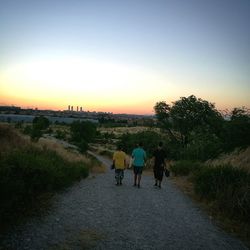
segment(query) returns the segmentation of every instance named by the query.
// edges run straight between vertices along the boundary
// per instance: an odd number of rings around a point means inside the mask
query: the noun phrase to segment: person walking
[[[153,154],[154,158],[154,169],[153,167],[154,173],[155,182],[154,186],[159,186],[157,187],[161,188],[161,184],[163,177],[164,170],[166,167],[166,161],[165,163],[166,157],[166,153],[163,148],[163,143],[161,142],[159,142],[158,148],[155,150]]]
[[[126,167],[126,159],[127,157],[125,152],[123,151],[122,150],[121,146],[118,146],[118,150],[113,154],[113,162],[115,169],[115,173],[116,185],[122,185],[122,181],[124,177],[124,170]]]
[[[140,187],[141,176],[142,174],[143,168],[145,164],[146,158],[146,153],[142,147],[142,143],[140,142],[138,146],[132,151],[133,166],[134,172],[134,186],[137,186],[139,189]]]

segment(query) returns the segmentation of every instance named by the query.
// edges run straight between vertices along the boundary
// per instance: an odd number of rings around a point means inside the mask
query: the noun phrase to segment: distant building
[[[82,112],[82,107],[80,107],[80,112]]]
[[[77,107],[77,113],[78,111],[78,105]]]
[[[71,111],[73,111],[73,106],[71,106]]]
[[[70,105],[68,105],[68,111],[70,111]]]

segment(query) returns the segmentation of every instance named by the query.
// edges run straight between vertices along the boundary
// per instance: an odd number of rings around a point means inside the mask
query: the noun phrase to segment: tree
[[[46,117],[42,116],[38,116],[33,119],[33,124],[32,128],[30,132],[31,140],[34,141],[38,141],[39,139],[42,135],[42,130],[44,130],[48,128],[50,124],[49,120]]]
[[[222,128],[223,120],[221,115],[215,108],[214,104],[208,102],[199,98],[198,99],[193,95],[187,97],[181,97],[180,100],[174,102],[172,107],[165,102],[158,102],[154,107],[157,119],[168,132],[173,140],[180,142],[185,147],[188,143],[189,137],[191,133],[198,129],[207,133],[215,133],[216,135],[220,133]],[[177,137],[176,131],[179,135]]]
[[[72,141],[76,142],[80,142],[83,140],[87,141],[85,142],[90,142],[95,137],[97,132],[96,125],[91,122],[87,121],[84,121],[82,122],[78,120],[73,122],[70,127]]]
[[[178,141],[176,137],[172,131],[171,129],[172,127],[171,119],[170,114],[171,109],[170,105],[169,105],[164,101],[160,101],[162,102],[157,102],[154,107],[155,112],[157,119],[160,124],[161,128],[166,129],[166,130],[171,138],[175,141]]]
[[[223,119],[221,115],[215,108],[214,104],[208,102],[199,98],[198,99],[193,95],[186,97],[181,97],[179,101],[175,101],[170,111],[170,116],[173,122],[173,128],[179,132],[180,132],[182,145],[187,145],[189,136],[191,132],[199,128],[201,130],[205,132],[215,133],[215,134],[219,133],[221,127],[223,123]]]
[[[231,150],[235,148],[236,147],[245,147],[250,145],[250,117],[249,113],[247,109],[243,107],[244,108],[234,108],[231,113],[231,118],[230,120],[225,122],[223,138],[224,142],[224,148],[227,150]]]
[[[49,119],[43,116],[38,116],[39,117],[35,117],[33,120],[33,128],[39,130],[43,130],[48,128],[50,124]]]
[[[167,139],[163,137],[163,136],[156,132],[149,130],[141,132],[140,132],[133,134],[129,134],[129,133],[121,135],[121,139],[118,143],[123,149],[126,153],[131,154],[133,149],[137,146],[137,144],[141,142],[143,144],[143,148],[146,150],[148,158],[149,157],[151,157],[155,149],[158,145],[160,141],[165,140]]]

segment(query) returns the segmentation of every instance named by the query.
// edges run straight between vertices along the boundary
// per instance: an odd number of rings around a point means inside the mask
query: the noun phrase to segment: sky
[[[53,0],[0,0],[0,105],[12,105],[29,108],[64,110],[71,106],[78,106],[87,111],[100,111],[118,113],[153,114],[155,102],[166,101],[169,105],[180,98],[192,95],[215,104],[216,108],[220,110],[244,106],[250,109],[250,0],[117,0],[113,1],[81,0],[61,1]]]

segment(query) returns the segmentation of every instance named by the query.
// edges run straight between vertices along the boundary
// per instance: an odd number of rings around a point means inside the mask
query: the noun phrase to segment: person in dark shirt
[[[164,143],[160,142],[157,149],[155,150],[153,154],[154,158],[154,171],[155,185],[153,186],[159,186],[157,187],[161,188],[161,184],[165,167],[166,167],[166,161],[165,163],[166,157],[166,153],[163,148],[163,144]]]

